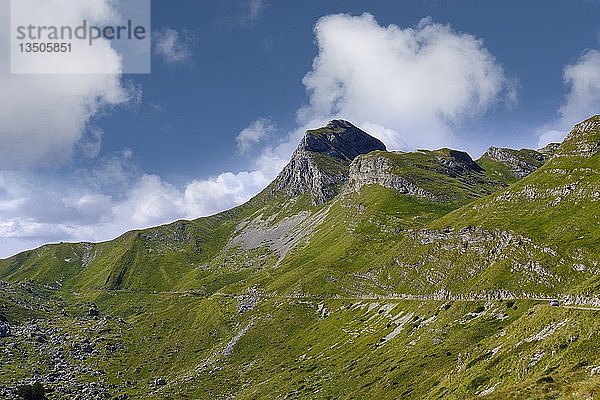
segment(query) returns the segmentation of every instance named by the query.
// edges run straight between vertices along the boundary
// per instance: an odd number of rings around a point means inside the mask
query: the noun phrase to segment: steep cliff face
[[[489,193],[497,186],[497,182],[492,181],[482,174],[482,168],[466,153],[459,151],[447,149],[440,149],[435,151],[423,150],[408,153],[402,152],[375,152],[357,157],[350,165],[348,190],[358,191],[365,186],[376,185],[395,190],[399,193],[424,198],[432,201],[445,202],[451,202],[460,201],[465,198],[476,197]]]
[[[274,182],[273,190],[281,192],[293,197],[303,194],[311,194],[313,204],[323,204],[334,197],[339,187],[348,180],[348,169],[350,162],[359,155],[378,150],[386,150],[385,144],[346,121],[340,120],[334,120],[321,129],[307,131],[300,144],[294,153],[291,160]]]
[[[303,150],[297,150],[289,163],[280,174],[275,183],[275,191],[282,192],[292,197],[307,193],[311,195],[313,205],[321,204],[326,202],[335,196],[336,192],[336,187],[345,182],[347,178],[347,167],[344,163],[332,161],[329,168],[323,168],[316,159],[318,156]]]
[[[429,199],[434,200],[435,196],[431,193],[421,188],[414,183],[397,174],[393,173],[394,165],[393,161],[384,155],[375,153],[371,156],[367,156],[357,157],[350,165],[348,188],[354,191],[358,191],[366,186],[372,185],[376,185],[395,190],[400,194],[404,194],[423,197]]]

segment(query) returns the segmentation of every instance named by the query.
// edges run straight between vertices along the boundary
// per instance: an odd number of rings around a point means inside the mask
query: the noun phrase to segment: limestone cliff
[[[546,157],[543,153],[529,149],[514,150],[514,149],[490,147],[482,157],[482,159],[487,159],[505,166],[510,170],[510,174],[515,178],[520,179],[532,173],[544,164]]]

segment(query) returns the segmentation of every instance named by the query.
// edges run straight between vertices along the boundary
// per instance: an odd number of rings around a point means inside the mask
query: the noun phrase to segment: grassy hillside
[[[296,153],[293,166],[247,204],[214,216],[131,232],[109,242],[47,245],[0,262],[0,368],[0,398],[12,398],[18,385],[40,381],[51,391],[48,398],[189,399],[323,398],[494,399],[589,399],[600,393],[600,291],[599,270],[600,116],[578,125],[558,150],[548,153],[504,150],[476,163],[464,153],[448,149],[408,153],[377,151],[359,155],[351,162],[339,156],[357,150],[345,142],[324,148],[336,157],[310,150]],[[314,201],[311,183],[299,178],[305,152],[311,159],[311,176],[324,180],[335,197],[323,203]],[[350,123],[338,121],[336,127],[308,132],[312,140],[323,140]],[[307,185],[296,195],[276,190],[282,182],[288,186],[299,182]],[[560,297],[561,307],[549,307],[547,298]],[[513,162],[512,156],[537,171]]]
[[[151,290],[163,290],[176,288],[184,283],[188,274],[202,264],[210,262],[222,249],[234,227],[236,219],[225,214],[193,221],[182,221],[161,227],[127,233],[113,241],[97,244],[84,243],[48,245],[0,262],[0,278],[11,281],[31,279],[51,286],[66,289],[119,289],[123,288]]]
[[[559,283],[567,290],[597,293],[599,288],[597,278],[600,241],[600,153],[585,150],[600,142],[600,126],[596,127],[581,134],[575,129],[552,158],[538,170],[505,190],[478,200],[435,221],[430,227],[437,229],[452,229],[456,231],[469,227],[480,227],[487,231],[508,232],[521,238],[524,252],[530,251],[522,261],[537,262],[539,266],[560,278]],[[600,121],[598,116],[583,123]]]
[[[263,398],[313,398],[450,399],[487,398],[587,398],[600,387],[600,378],[590,375],[600,363],[599,311],[549,307],[546,302],[524,301],[429,301],[307,298],[297,299],[250,291],[244,296],[198,296],[191,293],[91,292],[70,294],[37,289],[33,297],[40,303],[51,301],[53,306],[39,311],[37,320],[32,321],[22,315],[9,314],[10,320],[22,322],[12,337],[2,339],[7,351],[0,353],[4,383],[31,378],[36,373],[53,376],[57,398],[67,398],[82,390],[112,396],[128,394],[132,399]],[[14,285],[0,295],[4,305],[7,294],[30,301],[32,293],[23,294],[29,286]],[[89,316],[88,309],[93,301],[100,316]]]

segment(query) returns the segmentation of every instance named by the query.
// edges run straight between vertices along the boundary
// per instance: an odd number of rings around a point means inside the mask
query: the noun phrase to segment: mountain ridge
[[[600,277],[600,206],[600,152],[592,153],[600,134],[595,118],[578,125],[558,149],[498,151],[474,162],[466,153],[448,149],[390,152],[379,149],[376,141],[353,150],[336,144],[336,137],[352,127],[343,121],[307,133],[317,140],[304,147],[288,169],[313,175],[295,188],[294,174],[287,173],[245,204],[215,215],[126,233],[110,242],[48,245],[0,261],[0,343],[7,344],[0,357],[6,383],[0,383],[0,397],[14,398],[18,385],[38,381],[53,391],[50,398],[136,398],[363,398],[454,399],[591,398],[600,385]],[[547,305],[552,297],[560,300],[560,308]],[[513,174],[515,166],[528,175]]]
[[[271,197],[280,192],[292,197],[297,197],[307,193],[312,195],[312,206],[321,205],[332,199],[338,192],[340,187],[350,180],[357,181],[359,168],[356,164],[351,178],[352,162],[360,156],[366,156],[374,152],[382,152],[386,154],[414,154],[439,153],[435,157],[448,167],[453,165],[453,159],[468,169],[486,174],[486,169],[480,165],[487,154],[498,151],[523,152],[533,152],[541,155],[537,151],[529,149],[516,150],[491,147],[478,161],[473,161],[467,152],[443,148],[435,151],[427,150],[418,150],[412,153],[400,152],[387,152],[386,146],[382,142],[345,120],[333,120],[321,128],[307,131],[292,156],[290,161],[271,184],[260,193],[246,203],[214,215],[193,220],[179,220],[159,226],[166,226],[191,222],[206,218],[235,214],[240,207],[256,203],[261,204],[265,202],[264,196]],[[403,184],[389,184],[390,188],[397,186],[399,192],[412,191],[426,197],[433,196],[410,182]],[[68,243],[86,245],[107,243],[134,232],[142,232],[151,228],[143,228],[125,232],[117,238],[96,243],[88,242]],[[508,157],[496,157],[498,162],[511,167],[524,162],[521,160],[513,161]],[[460,176],[462,171],[458,170],[453,172],[448,168],[449,174]],[[359,145],[355,147],[349,145],[357,138],[359,138]],[[9,259],[24,253],[28,253],[36,249],[31,249],[7,258]],[[535,170],[539,165],[528,165],[529,170]],[[354,183],[355,189],[365,185],[364,183]],[[493,180],[506,182],[494,175]],[[317,159],[321,155],[331,159]],[[553,154],[556,149],[550,149],[547,151]],[[56,243],[42,246],[56,246]],[[414,189],[408,189],[403,186],[409,186]],[[376,184],[376,178],[371,184]]]
[[[271,264],[276,258],[279,265],[287,253],[300,245],[301,241],[289,238],[294,245],[282,253],[273,250],[273,232],[284,232],[289,236],[313,220],[312,214],[321,212],[320,224],[326,224],[332,200],[339,198],[338,202],[374,187],[392,191],[381,195],[393,202],[414,197],[418,208],[436,210],[431,215],[441,216],[451,210],[506,187],[506,181],[493,175],[464,152],[449,149],[421,150],[414,152],[387,152],[384,144],[345,120],[333,120],[322,128],[307,131],[290,161],[276,179],[264,190],[245,204],[212,216],[189,221],[179,221],[157,227],[124,233],[117,239],[97,244],[67,244],[68,250],[59,250],[61,245],[48,246],[0,261],[0,276],[26,277],[36,269],[35,275],[53,286],[71,281],[74,286],[117,289],[130,287],[158,289],[185,287],[193,287],[198,265],[229,265],[234,276],[239,256],[249,265]],[[237,243],[236,235],[245,232],[245,239],[238,243],[256,242],[258,244],[237,253],[229,243]],[[169,270],[155,268],[165,262],[172,266]],[[48,260],[42,269],[38,268],[40,258]],[[262,240],[247,239],[254,234]],[[310,228],[311,236],[320,229]],[[72,260],[81,260],[78,268]],[[255,227],[249,234],[248,226]],[[247,227],[241,231],[240,223]]]

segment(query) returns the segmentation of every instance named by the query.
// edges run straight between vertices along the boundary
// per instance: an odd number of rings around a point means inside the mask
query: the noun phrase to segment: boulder
[[[0,338],[4,338],[10,336],[11,336],[11,330],[10,325],[6,322],[0,322]]]
[[[99,316],[99,312],[96,305],[94,304],[92,304],[89,309],[88,311],[88,315],[94,317],[95,317]]]

